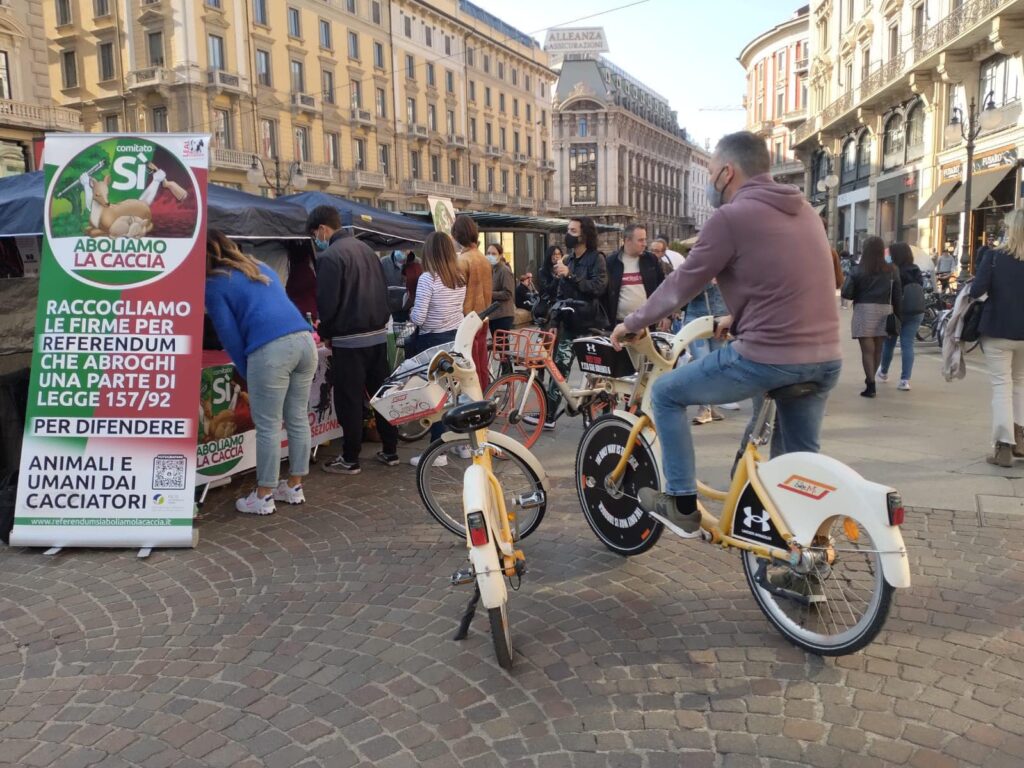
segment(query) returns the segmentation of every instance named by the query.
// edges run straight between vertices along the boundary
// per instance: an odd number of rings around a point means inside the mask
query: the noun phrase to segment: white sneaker
[[[305,498],[303,488],[301,484],[294,487],[289,486],[286,480],[282,480],[275,489],[273,493],[273,500],[295,505],[305,503]]]
[[[274,493],[269,494],[265,497],[259,497],[255,489],[248,496],[236,501],[236,510],[242,513],[258,515],[268,515],[275,512]]]
[[[438,467],[445,467],[448,463],[448,456],[444,453],[442,453],[436,457],[433,463],[433,466]],[[410,460],[410,464],[414,467],[418,467],[423,454],[412,457]]]
[[[741,409],[740,403],[732,402],[719,405],[718,407],[723,410],[732,411],[737,411]]]
[[[880,367],[876,372],[876,381],[882,382],[884,383],[888,382],[889,378],[888,374],[882,372]]]
[[[898,385],[897,389],[901,391],[910,391],[911,389],[910,380],[901,379]]]
[[[467,444],[461,443],[452,447],[450,452],[455,455],[464,460],[472,460],[472,448]]]

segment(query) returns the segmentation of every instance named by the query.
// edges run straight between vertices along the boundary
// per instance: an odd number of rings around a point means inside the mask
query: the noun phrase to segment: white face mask
[[[490,264],[493,266],[497,265],[499,261],[499,256],[490,252],[485,255]]]

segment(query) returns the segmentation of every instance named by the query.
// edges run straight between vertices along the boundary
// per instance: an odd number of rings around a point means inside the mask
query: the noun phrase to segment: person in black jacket
[[[576,338],[592,333],[591,329],[602,328],[608,325],[602,300],[609,284],[605,257],[597,250],[597,229],[592,217],[581,216],[570,219],[565,240],[566,259],[552,267],[553,276],[558,279],[558,299],[575,300],[578,304],[574,312],[560,322],[554,362],[563,375],[568,375],[572,357],[572,343]],[[553,429],[558,416],[561,399],[561,392],[551,382],[547,391],[548,409],[544,429]],[[532,416],[525,416],[524,421],[535,424],[537,420],[531,421]]]
[[[881,363],[882,348],[886,335],[887,316],[891,313],[900,314],[902,298],[900,282],[896,270],[885,262],[885,245],[881,237],[871,236],[864,241],[861,261],[857,268],[845,281],[841,293],[842,298],[853,301],[852,335],[860,343],[866,388],[860,393],[863,397],[872,398],[876,395],[875,375]]]
[[[901,355],[901,374],[897,390],[909,392],[914,360],[914,347],[917,333],[923,319],[925,306],[924,280],[921,271],[915,264],[910,246],[902,241],[890,244],[889,251],[892,263],[899,272],[902,289],[901,318],[901,326],[899,340]],[[887,336],[883,344],[881,364],[876,373],[876,381],[887,382],[889,370],[896,346],[897,336]]]
[[[308,216],[307,227],[320,253],[317,262],[317,302],[320,320],[319,333],[322,339],[330,341],[333,359],[333,391],[336,414],[343,430],[342,453],[323,465],[324,471],[335,474],[358,474],[363,431],[364,400],[366,393],[374,394],[388,376],[387,346],[388,292],[381,263],[369,246],[342,231],[338,211],[331,206],[318,206]],[[378,418],[377,427],[384,449],[377,453],[377,459],[388,466],[398,465],[397,430],[383,418]]]
[[[1015,457],[1024,457],[1024,300],[1024,210],[1018,209],[1007,215],[1005,223],[1007,237],[1003,248],[990,248],[979,263],[976,277],[970,287],[970,296],[977,299],[987,295],[982,311],[979,327],[982,345],[991,377],[993,393],[992,406],[994,453],[986,459],[989,463],[1004,467],[1011,467]]]
[[[624,231],[624,246],[607,259],[608,287],[603,301],[609,322],[609,327],[613,327],[633,311],[643,305],[646,300],[663,282],[666,274],[654,254],[646,249],[646,227],[641,224],[629,224]]]

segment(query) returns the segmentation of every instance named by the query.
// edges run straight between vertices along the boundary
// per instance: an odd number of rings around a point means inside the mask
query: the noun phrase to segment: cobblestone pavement
[[[768,626],[746,590],[737,555],[665,538],[651,553],[625,561],[602,548],[575,507],[575,494],[565,478],[557,480],[548,517],[526,546],[531,571],[511,602],[517,666],[510,675],[498,669],[482,615],[462,644],[450,640],[469,591],[447,587],[447,576],[465,560],[464,545],[428,519],[416,496],[413,469],[364,465],[362,476],[342,479],[315,471],[307,487],[311,503],[264,518],[243,518],[230,510],[238,486],[213,491],[200,523],[201,541],[196,550],[158,551],[145,561],[126,551],[70,551],[49,559],[36,551],[0,550],[0,763],[21,766],[181,767],[516,766],[860,766],[1020,766],[1024,757],[1024,520],[996,515],[914,509],[904,529],[913,558],[914,587],[897,595],[888,626],[875,644],[853,657],[825,661],[792,648]]]

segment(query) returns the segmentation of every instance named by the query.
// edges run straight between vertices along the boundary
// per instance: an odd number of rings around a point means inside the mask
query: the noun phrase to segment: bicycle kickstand
[[[460,621],[458,631],[452,639],[458,641],[467,638],[469,626],[475,614],[476,608],[481,596],[479,586],[475,586],[474,592]]]

